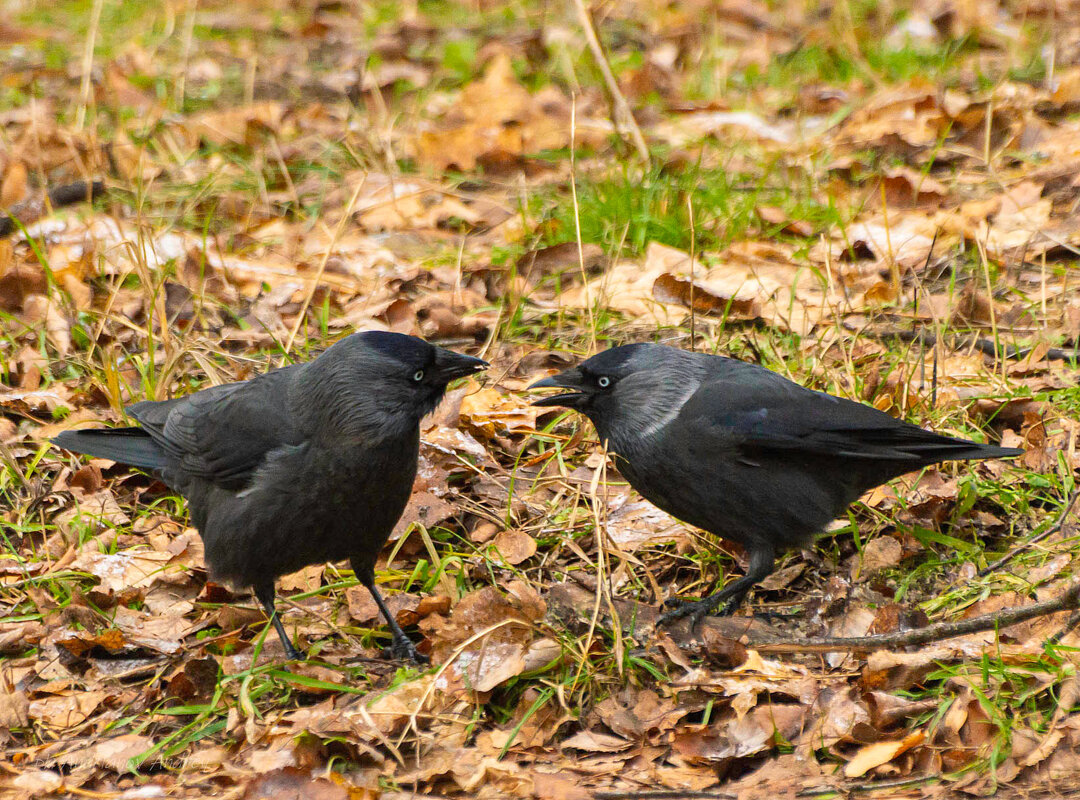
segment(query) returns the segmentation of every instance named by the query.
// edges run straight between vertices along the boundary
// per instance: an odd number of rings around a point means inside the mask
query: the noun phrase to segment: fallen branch
[[[860,637],[820,637],[797,640],[751,643],[745,645],[762,653],[795,653],[844,651],[865,652],[889,648],[918,645],[944,640],[973,633],[1004,628],[1032,619],[1080,607],[1080,581],[1057,598],[1017,608],[1004,609],[957,622],[942,622],[911,630]]]

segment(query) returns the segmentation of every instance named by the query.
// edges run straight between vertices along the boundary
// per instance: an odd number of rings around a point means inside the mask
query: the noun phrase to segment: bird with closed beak
[[[570,391],[536,400],[534,405],[571,407],[587,416],[614,457],[616,466],[633,488],[658,507],[684,522],[743,545],[748,557],[748,574],[697,602],[668,601],[672,609],[661,617],[660,625],[688,616],[693,624],[722,605],[721,614],[733,613],[751,588],[771,573],[779,551],[804,545],[864,492],[899,475],[943,461],[1015,457],[1024,451],[944,436],[896,419],[870,406],[805,388],[765,368],[725,357],[645,343],[613,347],[568,370],[534,383],[529,389],[557,388]]]
[[[52,442],[65,449],[148,469],[187,499],[192,521],[202,538],[211,579],[251,587],[274,625],[289,659],[300,658],[275,611],[275,579],[312,564],[349,559],[357,579],[369,590],[392,631],[392,656],[417,662],[425,660],[398,625],[375,585],[375,560],[409,501],[417,468],[421,418],[436,407],[450,382],[488,367],[486,361],[440,348],[417,338],[395,333],[373,331],[353,334],[337,342],[312,361],[270,371],[248,381],[220,385],[171,400],[138,402],[126,410],[141,426],[63,431]]]

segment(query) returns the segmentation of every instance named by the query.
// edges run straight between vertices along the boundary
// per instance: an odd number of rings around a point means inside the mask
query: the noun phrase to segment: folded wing
[[[748,453],[756,451],[785,451],[816,455],[888,462],[915,467],[940,461],[1008,457],[1022,454],[1021,450],[992,446],[941,435],[898,420],[872,407],[800,387],[767,370],[751,365],[739,364],[704,383],[683,409],[683,416],[704,434],[708,431]]]
[[[175,400],[138,403],[127,409],[154,441],[175,460],[174,468],[185,475],[208,481],[228,490],[241,490],[271,451],[283,446],[301,444],[305,439],[288,407],[288,385],[296,367],[286,367],[245,382],[217,386]]]

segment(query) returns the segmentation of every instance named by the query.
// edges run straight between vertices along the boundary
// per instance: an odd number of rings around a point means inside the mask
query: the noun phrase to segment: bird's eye
[[[416,371],[413,375],[413,380],[418,382],[422,380],[424,376],[424,372],[422,369]]]
[[[611,384],[611,379],[606,376],[602,376],[598,378],[597,383],[600,388],[608,388]]]

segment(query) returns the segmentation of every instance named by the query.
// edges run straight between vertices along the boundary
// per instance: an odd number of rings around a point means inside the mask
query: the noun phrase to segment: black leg
[[[271,621],[279,637],[289,660],[299,660],[304,657],[299,650],[294,646],[285,630],[275,606],[275,590],[273,582],[254,588],[256,597],[262,605],[266,614]]]
[[[390,611],[375,584],[373,571],[365,566],[357,559],[352,559],[351,563],[354,573],[364,587],[368,589],[391,630],[392,638],[391,654],[395,659],[408,660],[418,664],[427,664],[429,659],[417,651],[415,645],[406,635]]]
[[[720,591],[698,601],[666,601],[664,606],[672,606],[671,610],[661,616],[656,626],[666,625],[683,618],[691,618],[691,629],[695,629],[705,615],[722,606],[718,615],[725,616],[730,615],[738,609],[750,589],[773,571],[775,556],[774,549],[768,546],[749,549],[749,567],[746,575],[730,584]]]

